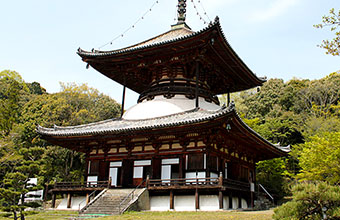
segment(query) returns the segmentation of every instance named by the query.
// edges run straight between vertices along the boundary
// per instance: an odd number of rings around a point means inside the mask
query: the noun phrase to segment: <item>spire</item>
[[[176,29],[186,27],[184,28],[192,29],[185,23],[186,15],[186,0],[178,0],[178,4],[177,6],[178,8],[177,13],[178,11],[177,23],[171,26],[171,29]]]
[[[186,0],[178,0],[178,11],[177,9],[178,15],[178,19],[176,20],[178,20],[177,24],[181,24],[185,23],[186,13]]]

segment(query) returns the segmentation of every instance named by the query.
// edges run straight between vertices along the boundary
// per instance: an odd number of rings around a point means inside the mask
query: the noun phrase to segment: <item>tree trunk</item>
[[[16,211],[13,211],[13,216],[14,220],[18,220],[17,219]]]
[[[20,209],[20,218],[21,220],[25,220],[25,217],[23,213],[23,209]]]

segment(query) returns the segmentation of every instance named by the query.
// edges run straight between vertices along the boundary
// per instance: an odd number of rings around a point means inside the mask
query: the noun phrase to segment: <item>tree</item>
[[[22,148],[18,149],[18,160],[17,167],[10,172],[6,173],[2,181],[0,191],[0,208],[6,211],[12,212],[15,220],[17,219],[17,214],[19,211],[21,220],[25,219],[23,211],[26,207],[33,206],[34,203],[28,202],[25,201],[25,195],[30,191],[36,190],[38,186],[32,186],[29,182],[30,179],[37,176],[40,172],[40,167],[42,163],[42,156],[44,152],[44,149],[40,147],[33,147],[28,149],[26,148]]]
[[[288,190],[288,183],[290,179],[291,174],[288,172],[287,165],[287,159],[279,158],[274,158],[274,159],[263,161],[258,162],[257,165],[256,169],[257,175],[257,181],[263,185],[270,193],[274,195],[276,201],[282,199],[286,194]]]
[[[324,182],[318,182],[316,183],[301,183],[296,185],[292,187],[293,200],[288,202],[277,208],[274,211],[273,219],[277,220],[312,219],[340,219],[340,190],[339,186],[335,186],[328,184]]]
[[[315,181],[316,180],[322,181],[326,181],[332,184],[340,184],[340,132],[326,132],[314,136],[310,138],[310,140],[302,144],[295,146],[292,154],[298,158],[301,171],[297,176],[298,179]]]
[[[20,112],[20,97],[23,92],[27,92],[28,90],[26,85],[19,74],[14,71],[5,70],[5,71],[0,72],[0,137],[3,137],[9,134],[12,128],[13,124],[17,122]]]
[[[321,45],[318,46],[325,49],[326,49],[326,54],[330,54],[334,56],[339,56],[340,52],[340,31],[336,31],[338,27],[339,29],[340,23],[340,9],[337,13],[334,8],[332,8],[329,13],[329,15],[325,16],[322,17],[322,23],[320,24],[314,25],[315,28],[319,28],[330,27],[330,31],[335,31],[335,36],[331,41],[327,40],[323,40]]]

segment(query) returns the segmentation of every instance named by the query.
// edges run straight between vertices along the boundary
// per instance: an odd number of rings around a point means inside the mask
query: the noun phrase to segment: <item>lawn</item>
[[[94,218],[97,220],[136,220],[134,219],[143,220],[159,220],[163,219],[170,220],[185,220],[189,219],[196,220],[227,220],[225,219],[242,220],[246,219],[253,220],[270,220],[274,211],[270,210],[268,211],[228,211],[206,212],[201,211],[195,212],[129,212],[119,216],[110,216],[98,218]],[[64,211],[44,211],[37,214],[25,216],[27,220],[43,220],[47,219],[60,220],[70,219],[76,216],[76,212]],[[0,217],[0,220],[8,220],[11,218]]]
[[[71,218],[72,216],[74,217],[78,215],[78,212],[68,211],[40,211],[39,213],[35,214],[33,214],[25,215],[25,219],[30,220],[64,220],[67,218]],[[14,218],[12,217],[6,217],[0,216],[0,220],[9,220]]]
[[[158,220],[162,219],[171,220],[185,220],[189,219],[196,220],[226,220],[224,219],[242,220],[246,219],[253,220],[266,220],[266,219],[270,220],[273,213],[271,209],[270,211],[245,211],[241,212],[237,211],[228,211],[206,212],[201,211],[195,212],[130,212],[120,216],[111,216],[99,218],[96,220],[133,220],[137,219],[142,220]]]

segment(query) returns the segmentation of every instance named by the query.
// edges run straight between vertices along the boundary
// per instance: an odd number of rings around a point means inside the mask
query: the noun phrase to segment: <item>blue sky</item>
[[[13,0],[1,2],[0,25],[0,71],[7,69],[14,70],[20,73],[26,82],[37,81],[51,93],[60,91],[59,82],[68,82],[85,83],[121,102],[122,87],[94,70],[85,68],[85,64],[76,53],[78,47],[87,50],[96,49],[110,41],[131,26],[154,4],[157,0],[127,0],[123,1],[113,0],[60,0],[56,1],[48,0]],[[340,70],[340,57],[325,56],[325,51],[317,46],[324,39],[332,39],[332,34],[329,30],[313,28],[313,24],[320,23],[322,16],[328,13],[330,8],[340,9],[340,0],[200,0],[193,0],[203,18],[208,21],[201,6],[202,5],[212,21],[216,15],[220,18],[221,26],[228,41],[248,67],[259,76],[266,76],[270,78],[281,78],[286,81],[295,78],[319,79],[333,72]],[[102,50],[116,49],[145,40],[169,30],[171,24],[175,23],[177,0],[158,0],[150,12],[122,37],[114,41],[112,45],[104,46]],[[187,24],[195,31],[202,29],[206,26],[196,13],[191,0],[187,0]],[[127,107],[135,104],[138,95],[128,90],[127,97]]]

